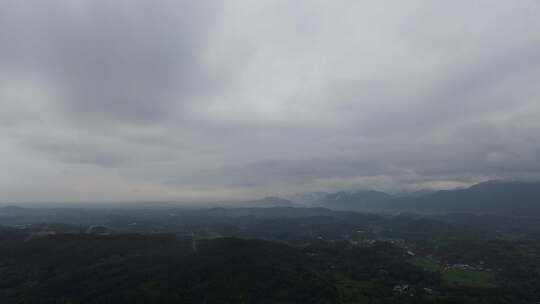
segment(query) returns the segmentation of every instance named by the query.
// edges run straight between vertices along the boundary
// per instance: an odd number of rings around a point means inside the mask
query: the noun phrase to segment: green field
[[[441,266],[440,261],[434,258],[422,257],[416,257],[410,261],[412,264],[423,268],[424,270],[434,272],[438,272],[441,270]]]
[[[453,285],[455,284],[463,286],[472,287],[494,287],[493,281],[494,277],[493,272],[477,271],[471,271],[456,269],[451,269],[443,273],[443,278],[445,283],[449,285]]]
[[[450,285],[459,285],[469,287],[494,287],[494,275],[492,272],[478,271],[472,271],[456,269],[451,269],[441,273],[445,284]],[[415,257],[409,261],[415,265],[422,268],[427,271],[438,272],[442,272],[442,267],[438,259],[426,257]]]
[[[384,286],[374,281],[358,281],[348,278],[345,274],[335,273],[336,282],[336,286],[338,290],[341,304],[352,304],[371,303],[371,297],[383,297],[385,293]]]

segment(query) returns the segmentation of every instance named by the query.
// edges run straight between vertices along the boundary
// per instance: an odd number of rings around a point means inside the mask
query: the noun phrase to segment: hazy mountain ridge
[[[340,210],[359,209],[369,209],[375,207],[380,204],[387,202],[392,199],[391,195],[381,191],[365,190],[361,191],[341,191],[339,192],[326,194],[322,199],[322,205],[329,208],[334,209]]]
[[[241,202],[231,202],[226,204],[234,207],[267,207],[297,207],[301,205],[296,204],[289,200],[280,197],[272,196],[268,196],[270,197],[265,197],[261,199],[249,201]]]
[[[354,210],[407,211],[436,213],[453,212],[462,212],[513,215],[514,216],[540,216],[540,182],[523,182],[489,181],[474,185],[468,188],[452,190],[443,190],[420,195],[404,196],[393,196],[384,192],[376,191],[339,192],[327,194],[321,202],[321,205],[332,209],[347,210]]]
[[[453,213],[495,214],[508,216],[540,217],[540,182],[488,181],[463,189],[432,191],[421,191],[408,193],[392,194],[375,190],[341,191],[330,193],[319,192],[315,195],[309,195],[309,201],[299,201],[294,198],[288,199],[273,196],[255,200],[211,202],[197,204],[173,203],[155,203],[142,205],[138,204],[130,207],[138,209],[142,207],[150,209],[168,208],[209,209],[218,208],[214,212],[221,208],[271,208],[319,207],[336,210],[386,212]],[[17,206],[0,207],[0,216],[7,217],[25,213],[25,209]],[[123,204],[111,204],[109,208],[113,209],[121,208]],[[299,199],[304,196],[295,196]]]
[[[400,203],[406,204],[407,208],[422,211],[451,212],[460,212],[487,213],[520,216],[540,216],[540,183],[536,182],[517,182],[490,181],[477,184],[465,189],[440,191],[412,199],[403,199],[395,200]],[[399,208],[398,203],[394,206]]]

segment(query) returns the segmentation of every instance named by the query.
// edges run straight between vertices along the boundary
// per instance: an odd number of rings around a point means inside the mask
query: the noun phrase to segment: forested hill
[[[316,270],[302,252],[285,245],[258,240],[220,239],[194,241],[190,240],[180,240],[166,235],[120,235],[102,236],[79,234],[56,235],[24,242],[21,235],[9,230],[1,232],[0,253],[0,297],[3,303],[244,303],[322,303],[336,302],[338,295],[336,289],[327,280],[325,276]]]

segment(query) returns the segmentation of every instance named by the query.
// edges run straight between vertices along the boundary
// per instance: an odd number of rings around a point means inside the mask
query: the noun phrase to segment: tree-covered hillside
[[[45,237],[28,241],[21,239],[3,244],[0,254],[0,298],[4,299],[3,303],[277,303],[328,303],[337,301],[337,291],[324,275],[316,270],[301,252],[285,245],[258,240],[221,239],[193,241],[176,239],[166,235],[124,235],[104,236],[72,234]]]

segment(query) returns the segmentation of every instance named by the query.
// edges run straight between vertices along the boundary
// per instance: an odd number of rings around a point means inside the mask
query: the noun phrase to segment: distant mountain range
[[[540,182],[522,182],[488,181],[463,189],[432,191],[425,190],[408,193],[390,194],[384,192],[371,190],[351,191],[342,191],[331,193],[318,192],[313,194],[297,195],[288,199],[277,197],[266,197],[258,200],[230,201],[185,204],[170,202],[164,202],[120,204],[102,204],[83,206],[89,208],[98,206],[112,208],[154,209],[184,207],[194,209],[219,207],[236,208],[264,208],[287,207],[291,209],[298,207],[321,207],[333,210],[350,211],[392,212],[437,213],[463,213],[486,214],[527,217],[540,217]],[[6,206],[0,209],[0,218],[12,217],[27,210],[16,206]]]
[[[290,200],[278,197],[267,197],[255,200],[243,201],[232,201],[215,204],[217,206],[232,207],[237,208],[241,207],[248,208],[258,208],[281,207],[300,207],[303,205],[296,204],[291,201]]]
[[[332,209],[343,210],[403,211],[414,212],[443,213],[463,212],[483,214],[497,214],[519,216],[540,216],[540,182],[517,182],[489,181],[474,185],[465,189],[437,191],[435,192],[415,193],[415,195],[404,195],[394,196],[383,192],[375,191],[338,192],[325,195],[320,202],[322,206]]]
[[[367,190],[361,191],[342,191],[328,194],[323,197],[321,202],[324,207],[337,210],[347,210],[370,209],[376,207],[378,208],[387,202],[393,199],[393,196],[384,192]]]

